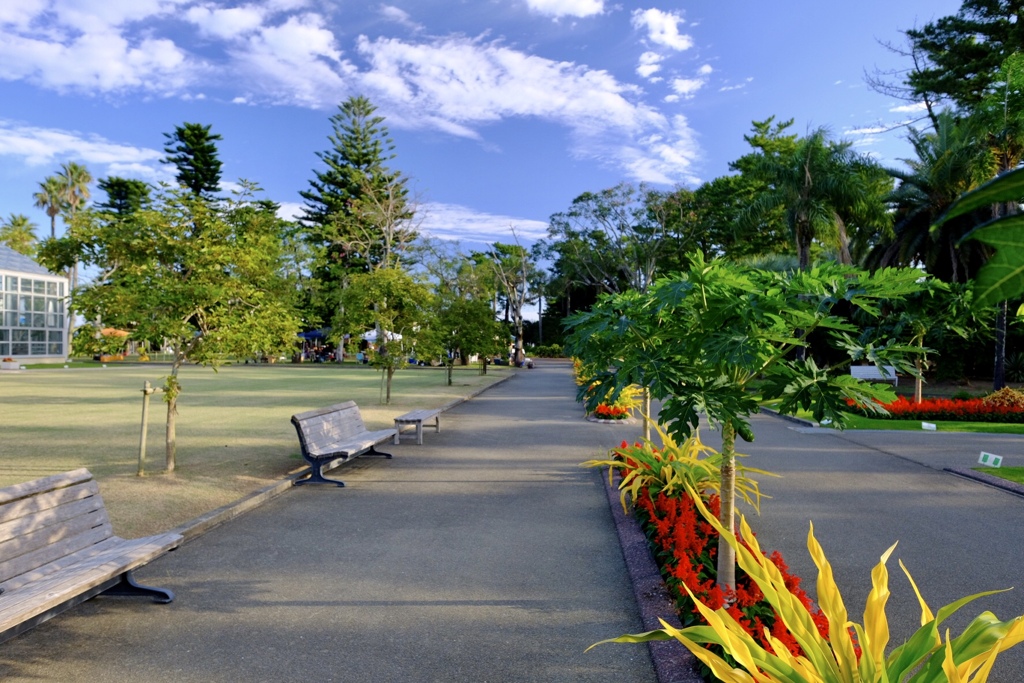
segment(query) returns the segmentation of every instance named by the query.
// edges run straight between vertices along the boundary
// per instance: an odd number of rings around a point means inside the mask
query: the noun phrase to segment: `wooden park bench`
[[[424,422],[431,419],[434,419],[434,428],[436,433],[440,433],[440,409],[421,409],[409,412],[394,419],[395,427],[394,444],[400,444],[401,430],[403,426],[410,425],[415,425],[416,444],[423,445],[423,430]]]
[[[297,480],[294,485],[317,483],[345,486],[341,481],[324,477],[323,473],[352,458],[369,455],[391,458],[390,454],[380,452],[375,449],[376,445],[392,439],[395,435],[394,428],[369,432],[365,426],[358,407],[353,400],[328,407],[293,415],[291,420],[297,431],[303,457],[311,466],[309,478]]]
[[[865,366],[850,366],[850,372],[852,377],[862,380],[871,381],[876,381],[893,382],[894,386],[898,386],[898,379],[895,367],[890,365],[883,366],[885,373],[884,377],[876,365],[867,365]]]
[[[174,597],[172,591],[139,585],[133,580],[132,571],[181,544],[182,535],[169,533],[131,540],[115,537],[96,482],[87,469],[71,471],[0,489],[0,642],[15,636],[69,608],[99,594],[149,596],[157,603],[170,603]]]

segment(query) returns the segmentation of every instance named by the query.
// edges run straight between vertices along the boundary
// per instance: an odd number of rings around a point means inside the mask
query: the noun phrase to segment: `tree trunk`
[[[454,364],[451,360],[446,364],[447,370],[447,385],[452,387],[453,381],[453,372]]]
[[[391,400],[391,396],[392,380],[394,372],[394,368],[389,364],[386,369],[386,397],[385,404],[390,405]]]
[[[998,391],[1006,386],[1005,375],[1006,342],[1007,332],[1007,301],[1004,300],[998,305],[995,332],[995,351],[993,381],[993,390]]]
[[[645,441],[649,441],[651,437],[651,422],[650,418],[651,412],[651,394],[649,388],[645,387],[643,391],[642,406],[643,404],[643,438]]]
[[[489,357],[485,356],[483,358],[481,374],[486,376],[487,372],[488,362],[488,358]]]
[[[729,420],[722,424],[722,454],[720,498],[720,521],[729,534],[735,535],[735,445],[736,429]],[[735,570],[736,560],[735,551],[725,538],[720,537],[718,544],[717,571],[717,584],[724,591],[735,591]]]
[[[176,460],[176,418],[177,412],[176,408],[177,398],[180,392],[180,386],[177,381],[178,373],[182,360],[177,349],[175,349],[175,360],[171,370],[171,374],[166,378],[164,390],[164,397],[167,403],[166,440],[165,471],[170,474],[174,471]]]

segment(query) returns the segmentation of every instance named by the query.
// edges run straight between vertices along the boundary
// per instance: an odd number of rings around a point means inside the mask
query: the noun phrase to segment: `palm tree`
[[[51,238],[55,238],[55,225],[56,217],[64,209],[66,201],[65,185],[59,176],[49,176],[39,183],[40,190],[33,195],[35,206],[43,209],[51,221]]]
[[[877,166],[851,150],[851,143],[829,141],[827,130],[820,128],[797,142],[794,148],[775,155],[758,155],[751,160],[749,172],[767,184],[767,191],[761,193],[743,215],[742,221],[751,223],[781,208],[784,212],[795,241],[799,269],[809,269],[811,246],[815,240],[833,242],[840,263],[852,264],[848,224],[867,225],[886,221],[883,202],[877,201]]]
[[[63,186],[65,206],[72,218],[90,197],[89,185],[94,178],[85,166],[74,162],[68,162],[62,165],[60,174],[58,176]]]
[[[37,238],[35,231],[36,225],[25,215],[11,213],[7,219],[0,224],[0,242],[17,252],[31,257],[35,254]]]
[[[974,276],[989,256],[982,244],[966,242],[957,246],[963,236],[974,227],[979,216],[967,215],[947,222],[934,232],[930,227],[961,194],[974,188],[990,175],[988,156],[979,141],[978,131],[970,120],[958,120],[947,110],[937,116],[935,130],[926,132],[911,128],[907,137],[917,158],[902,159],[908,170],[888,169],[888,173],[899,182],[887,199],[895,218],[892,233],[879,236],[864,260],[864,265],[872,269],[893,266],[922,266],[937,279],[953,283],[964,283]]]

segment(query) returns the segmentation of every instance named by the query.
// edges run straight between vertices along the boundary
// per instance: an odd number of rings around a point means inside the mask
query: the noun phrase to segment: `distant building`
[[[68,354],[67,325],[67,297],[70,289],[68,278],[51,274],[34,260],[0,244],[0,358],[10,357],[18,361],[41,362],[64,360]]]

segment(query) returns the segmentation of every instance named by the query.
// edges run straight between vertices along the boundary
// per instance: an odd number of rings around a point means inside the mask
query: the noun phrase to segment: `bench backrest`
[[[0,582],[32,571],[43,565],[94,545],[114,535],[96,482],[89,471],[84,468],[0,489]]]
[[[294,415],[292,421],[298,431],[300,440],[307,452],[319,453],[319,446],[340,443],[367,431],[358,407],[353,400],[323,408]]]
[[[883,366],[887,374],[884,377],[877,367],[872,364],[867,366],[851,366],[850,369],[852,377],[859,379],[881,379],[892,380],[897,378],[895,366]]]

